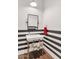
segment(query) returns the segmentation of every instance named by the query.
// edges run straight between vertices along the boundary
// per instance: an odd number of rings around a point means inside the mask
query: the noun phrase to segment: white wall
[[[27,14],[32,14],[40,16],[39,17],[39,28],[42,28],[43,23],[42,25],[42,20],[43,6],[43,0],[36,0],[36,1],[38,5],[36,8],[32,8],[30,5],[30,2],[33,0],[18,0],[18,29],[21,29],[19,30],[24,29],[22,30],[27,29],[27,24],[25,23],[27,20]]]
[[[27,29],[27,26],[25,22],[27,21],[27,14],[32,14],[39,15],[39,21],[40,19],[39,23],[40,21],[39,26],[39,28],[43,28],[46,24],[48,28],[48,29],[53,30],[61,30],[61,11],[60,13],[61,9],[61,1],[59,0],[36,0],[37,4],[38,4],[37,8],[33,8],[30,6],[30,2],[33,0],[18,0],[18,29]]]
[[[43,28],[46,24],[48,28],[48,29],[53,30],[61,30],[61,0],[45,0],[44,5],[45,3],[44,7],[45,11],[44,9],[43,20]]]
[[[48,29],[49,30],[60,30],[61,32],[61,0],[45,0],[44,3],[44,7],[43,20],[43,28],[46,24]],[[60,59],[56,56],[54,56],[56,55],[51,52],[46,48],[45,47],[46,52],[47,50],[49,54],[53,57],[55,58],[53,59]],[[54,40],[56,40],[55,38]],[[51,47],[50,46],[50,48],[51,48]],[[59,53],[59,55],[60,55],[60,54]]]

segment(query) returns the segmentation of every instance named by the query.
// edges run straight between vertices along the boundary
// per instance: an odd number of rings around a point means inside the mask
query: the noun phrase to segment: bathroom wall
[[[42,21],[42,17],[43,13],[42,15],[43,11],[43,0],[36,0],[38,6],[34,8],[30,6],[30,2],[32,2],[32,0],[18,0],[18,29],[21,30],[25,30],[26,29],[27,31],[27,23],[26,25],[27,18],[27,14],[32,14],[40,16],[39,17],[39,29],[41,29],[43,24]]]
[[[49,35],[51,32],[58,31],[61,32],[61,0],[44,0],[44,12],[43,12],[43,27],[47,25],[48,31],[51,30],[50,33],[48,32],[48,36],[46,36],[46,38],[50,38],[50,39],[48,39],[48,41],[46,39],[44,39],[46,42],[48,42],[48,44],[46,44],[46,46],[44,48],[52,57],[54,57],[54,59],[61,59],[61,52],[60,51],[61,51],[61,46],[56,46],[56,44],[54,44],[52,41],[50,42],[49,41],[51,39],[51,40],[54,40],[54,42],[59,43],[58,45],[61,44],[61,40],[59,40],[59,38],[61,39],[61,34],[55,34],[55,33],[51,34],[52,36]],[[59,52],[56,49],[54,49],[55,46],[57,49],[60,50]],[[59,36],[59,38],[55,38]],[[54,46],[54,47],[51,47],[51,46]],[[49,44],[51,44],[51,46]],[[49,36],[50,36],[50,37]],[[52,38],[51,38],[52,37]],[[57,39],[58,39],[58,40]],[[51,43],[52,42],[52,43]],[[53,45],[54,44],[54,45]],[[49,49],[50,48],[50,49]]]
[[[48,28],[48,29],[53,30],[61,30],[61,1],[59,0],[34,0],[37,2],[38,6],[35,8],[31,7],[30,4],[30,2],[33,0],[18,0],[18,29],[21,29],[19,30],[23,29],[27,29],[27,23],[26,25],[27,18],[27,14],[32,14],[40,16],[39,17],[39,29],[43,28],[46,24]]]
[[[43,15],[43,28],[46,24],[48,28],[50,30],[61,30],[61,0],[45,0],[44,5],[44,10],[45,8]]]
[[[46,45],[48,47],[47,49],[46,47],[43,48],[53,57],[55,58],[53,59],[60,59],[61,57],[61,34],[56,34],[57,32],[61,32],[61,0],[36,0],[38,5],[38,7],[34,8],[33,8],[29,5],[32,0],[17,0],[19,1],[18,6],[18,29],[21,30],[25,30],[26,29],[27,31],[27,24],[25,23],[27,20],[27,14],[30,14],[39,15],[39,29],[43,29],[43,27],[47,25],[48,30],[49,32],[48,31],[48,36],[45,36],[46,38],[44,39],[46,43],[47,41],[48,43],[49,44],[45,43],[45,47]],[[53,51],[54,51],[54,53],[50,51],[50,49]],[[53,41],[49,42],[51,39]],[[47,38],[48,38],[48,41],[46,39]],[[58,46],[56,44],[57,42]],[[55,33],[50,33],[53,32]],[[51,45],[47,45],[50,44],[51,44]],[[53,47],[50,46],[52,45]],[[60,43],[60,47],[59,45]],[[48,48],[49,48],[51,48],[49,49]]]

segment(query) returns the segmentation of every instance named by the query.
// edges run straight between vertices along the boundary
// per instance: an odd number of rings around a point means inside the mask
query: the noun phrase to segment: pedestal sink
[[[30,48],[28,49],[31,51],[38,50],[44,47],[42,46],[43,44],[43,37],[45,36],[41,35],[37,34],[38,35],[26,35],[26,37],[28,44]],[[30,46],[29,42],[33,42],[32,43]],[[40,47],[39,49],[37,48]]]
[[[28,55],[27,59],[29,59],[29,53],[33,51],[43,49],[43,35],[36,34],[38,35],[34,34],[36,35],[26,35],[27,43],[27,44],[29,47],[27,50]],[[29,44],[29,42],[32,42],[32,44]],[[36,43],[36,41],[37,41],[37,42]]]
[[[34,35],[26,35],[26,38],[28,42],[31,42],[41,40],[43,39],[43,35],[36,34]]]

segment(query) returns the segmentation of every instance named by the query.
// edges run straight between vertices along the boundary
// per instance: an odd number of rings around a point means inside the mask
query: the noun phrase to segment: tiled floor
[[[43,50],[39,50],[41,51],[35,51],[30,53],[30,58],[29,59],[53,59],[49,54],[48,56],[48,53]],[[18,59],[28,59],[27,57],[27,54],[22,54],[24,55],[20,55],[19,54]]]

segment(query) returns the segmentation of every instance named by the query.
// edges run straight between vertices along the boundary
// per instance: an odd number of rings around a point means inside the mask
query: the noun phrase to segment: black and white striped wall
[[[61,59],[61,32],[60,31],[48,30],[48,35],[45,36],[43,42],[44,40],[44,49],[53,57],[55,58],[53,59]]]
[[[53,59],[61,59],[61,31],[48,30],[48,35],[44,35],[44,40],[43,38],[44,45],[44,49],[53,57],[55,58]],[[26,37],[24,37],[28,34],[28,30],[18,30],[18,52],[19,56],[21,54],[27,53],[27,48],[29,48],[27,45]],[[37,30],[33,31],[29,31],[33,34],[42,34],[43,36],[43,30]],[[31,44],[33,42],[30,42],[30,46]],[[36,42],[35,41],[35,43],[36,43]]]
[[[27,48],[29,48],[27,45],[26,35],[30,34],[29,33],[29,31],[27,30],[18,30],[18,52],[19,56],[21,54],[27,53]],[[43,32],[43,30],[36,30],[34,31],[30,31],[31,34],[42,34]],[[31,46],[31,44],[33,42],[29,42]],[[37,40],[35,43],[38,42]],[[30,51],[31,51],[31,50],[30,49]]]

